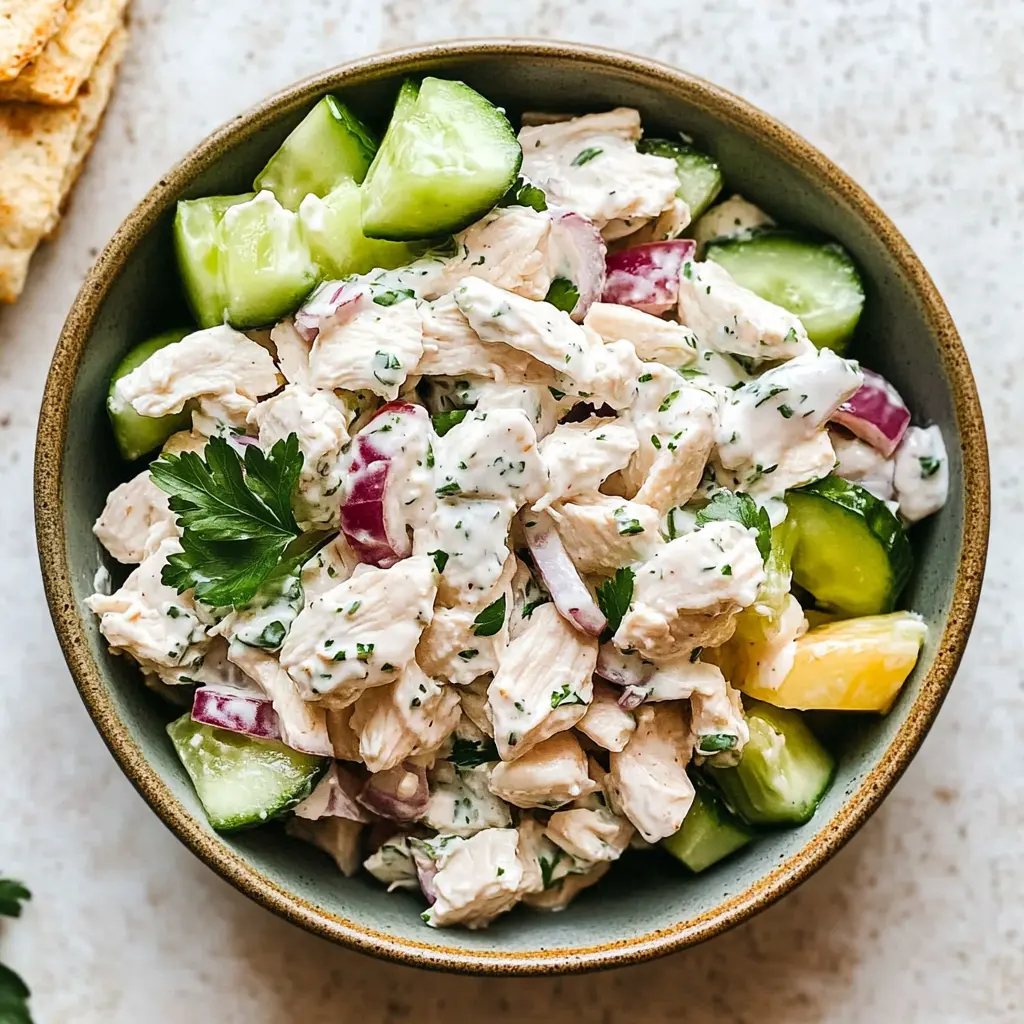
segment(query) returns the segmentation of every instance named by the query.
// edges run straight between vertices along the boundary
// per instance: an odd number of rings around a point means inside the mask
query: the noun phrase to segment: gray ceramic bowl
[[[635,57],[566,44],[495,41],[442,45],[373,57],[330,71],[278,94],[211,135],[160,181],[124,223],[93,266],[68,316],[47,383],[38,435],[36,485],[38,539],[48,601],[69,666],[96,725],[126,774],[173,832],[216,871],[261,904],[315,933],[363,951],[412,964],[479,972],[534,973],[566,971],[634,962],[702,941],[762,910],[810,875],[855,833],[903,772],[935,717],[963,652],[977,604],[987,544],[989,487],[983,422],[971,372],[950,317],[919,261],[885,216],[853,182],[802,139],[734,96],[664,65]],[[484,932],[431,931],[420,922],[421,904],[410,894],[388,895],[367,877],[344,880],[322,854],[270,828],[228,837],[213,833],[163,730],[169,715],[125,660],[110,656],[84,603],[103,555],[90,530],[109,490],[124,477],[103,410],[108,377],[128,347],[184,316],[171,249],[171,223],[176,199],[248,190],[255,173],[320,95],[337,91],[361,114],[383,126],[403,75],[428,73],[462,78],[515,115],[527,108],[586,112],[623,104],[638,107],[651,134],[690,133],[719,160],[729,185],[789,224],[812,226],[836,238],[855,256],[866,276],[868,300],[854,353],[895,382],[920,420],[941,424],[951,452],[951,497],[943,512],[914,531],[917,569],[904,601],[925,616],[931,631],[918,666],[888,717],[852,719],[836,745],[840,763],[836,782],[813,820],[801,829],[771,834],[697,878],[660,854],[631,854],[601,883],[557,916],[518,910]]]

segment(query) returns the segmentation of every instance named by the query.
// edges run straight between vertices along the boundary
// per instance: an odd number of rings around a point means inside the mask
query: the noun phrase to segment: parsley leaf
[[[0,1020],[5,1024],[32,1024],[32,1020],[27,1003],[30,993],[28,988],[19,976],[12,970],[0,964]]]
[[[410,289],[394,289],[373,293],[373,303],[383,306],[391,306],[406,300],[415,299],[415,293]]]
[[[543,212],[547,210],[546,196],[543,190],[519,176],[498,205],[502,207],[517,205],[531,208],[537,212]]]
[[[750,496],[744,493],[723,490],[716,493],[708,504],[696,514],[696,524],[698,529],[711,522],[733,520],[746,527],[757,530],[757,547],[763,559],[767,559],[771,551],[771,524],[766,510],[756,504]]]
[[[707,755],[734,749],[738,743],[738,735],[726,733],[702,735],[697,741],[696,753],[700,755]]]
[[[544,300],[563,312],[572,313],[579,301],[579,291],[576,285],[569,279],[562,277],[555,277],[552,281]]]
[[[634,574],[632,569],[624,567],[617,570],[614,577],[596,588],[596,596],[598,604],[607,621],[607,626],[600,636],[601,642],[607,642],[616,631],[632,600],[634,585]]]
[[[149,467],[154,482],[169,495],[169,505],[183,530],[181,551],[170,556],[163,570],[162,581],[180,593],[194,587],[196,599],[210,606],[245,605],[277,571],[293,571],[329,539],[329,534],[300,534],[291,507],[291,498],[304,462],[295,433],[275,444],[268,454],[255,445],[246,447],[244,460],[224,438],[211,437],[203,456],[192,452],[164,455]]]
[[[488,738],[478,741],[463,738],[456,736],[453,740],[453,748],[448,760],[459,769],[471,769],[487,763],[496,762],[500,760],[496,746],[493,740]]]
[[[579,695],[575,691],[571,691],[568,683],[563,683],[561,690],[551,692],[551,708],[556,709],[561,706],[581,705],[585,703]]]
[[[503,594],[499,599],[486,607],[475,617],[473,625],[473,632],[475,636],[488,637],[494,635],[500,630],[505,621],[506,609],[506,598]]]
[[[599,147],[588,147],[580,152],[571,162],[571,166],[581,166],[589,162],[603,153],[603,149]]]
[[[22,909],[21,903],[30,899],[31,895],[28,889],[19,882],[11,879],[0,878],[0,915],[11,917],[19,917]]]
[[[941,460],[933,457],[925,456],[918,459],[921,469],[921,477],[927,479],[936,474],[941,466]]]
[[[468,410],[464,409],[457,409],[435,414],[431,418],[434,429],[438,436],[443,436],[453,427],[464,420],[467,414]]]

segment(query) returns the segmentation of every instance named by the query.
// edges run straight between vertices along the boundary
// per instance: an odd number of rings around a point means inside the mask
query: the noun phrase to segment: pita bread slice
[[[65,0],[0,0],[0,82],[5,82],[16,77],[25,65],[39,55],[49,40],[59,29],[66,15]]]
[[[66,19],[60,29],[35,60],[14,79],[0,84],[0,101],[15,101],[62,105],[71,103],[92,71],[104,46],[123,17],[128,0],[70,0]]]
[[[31,257],[40,240],[53,233],[74,182],[80,174],[97,133],[115,82],[117,68],[125,48],[128,34],[123,25],[114,31],[75,103],[62,108],[17,104],[0,104],[0,302],[13,302],[23,289]],[[17,151],[12,154],[7,142],[17,141]],[[19,214],[19,197],[25,201]],[[12,190],[7,187],[14,180],[17,184]]]

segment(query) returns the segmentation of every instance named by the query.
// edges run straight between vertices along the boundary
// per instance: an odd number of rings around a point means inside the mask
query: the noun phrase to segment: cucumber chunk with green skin
[[[353,181],[345,181],[324,197],[306,196],[299,209],[302,228],[313,258],[327,278],[340,278],[353,274],[362,274],[376,268],[391,269],[408,264],[422,254],[424,246],[367,238],[361,230],[361,188]]]
[[[232,206],[225,212],[218,229],[218,241],[222,254],[221,263],[225,318],[230,325],[240,329],[260,327],[274,323],[295,310],[318,282],[321,276],[302,234],[298,215],[282,207],[269,191],[263,191],[246,203]]]
[[[187,713],[166,727],[178,756],[190,777],[211,825],[219,831],[230,831],[259,825],[282,814],[308,796],[330,763],[330,759],[297,752],[276,741],[259,739],[197,723]]]
[[[836,243],[815,241],[791,232],[770,228],[753,232],[749,237],[713,242],[707,246],[706,258],[722,265],[739,284],[800,317],[812,342],[818,347],[829,347],[841,353],[846,349],[861,315],[865,299],[863,285],[857,267],[844,249]]]
[[[254,198],[254,193],[232,196],[216,196],[193,200],[180,200],[177,205],[173,232],[176,257],[188,303],[199,325],[205,329],[224,323],[224,295],[221,280],[223,255],[218,239],[218,230],[226,210],[233,206],[247,202]]]
[[[140,416],[129,404],[118,400],[115,395],[115,384],[122,378],[144,363],[155,352],[182,339],[193,332],[191,327],[166,331],[136,346],[124,357],[111,378],[107,401],[107,408],[118,449],[123,458],[128,461],[133,461],[161,446],[174,432],[191,428],[191,412],[186,408],[182,412],[159,417]]]
[[[324,197],[342,182],[362,183],[377,150],[378,141],[372,132],[336,97],[329,95],[321,99],[291,133],[255,179],[255,191],[270,190],[286,209],[296,211],[307,195]]]
[[[729,768],[705,768],[706,777],[718,787],[728,807],[748,824],[758,826],[803,824],[811,818],[834,777],[835,762],[797,713],[745,698],[746,718],[750,733],[750,738],[737,765]]]
[[[454,233],[464,228],[495,206],[514,183],[522,163],[522,150],[511,125],[503,113],[465,83],[428,77],[418,86],[408,81],[401,89],[388,129],[363,184],[362,229],[368,237],[402,241]]]
[[[812,594],[822,608],[849,616],[861,616],[885,613],[892,610],[912,570],[912,552],[902,525],[886,504],[858,485],[831,475],[802,488],[788,492],[786,498],[795,539],[791,564],[794,582]]]
[[[746,845],[753,838],[754,832],[729,812],[720,797],[704,782],[695,780],[695,795],[693,803],[678,831],[662,841],[661,846],[695,873],[699,873]]]
[[[709,156],[687,143],[661,139],[642,139],[637,147],[640,152],[675,160],[679,186],[676,193],[690,208],[691,221],[700,216],[714,201],[722,189],[724,180],[718,164]]]

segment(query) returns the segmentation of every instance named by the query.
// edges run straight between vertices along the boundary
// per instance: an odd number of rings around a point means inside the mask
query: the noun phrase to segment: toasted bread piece
[[[66,16],[66,0],[0,0],[0,82],[5,82],[16,77],[29,62],[36,58],[59,29]]]

